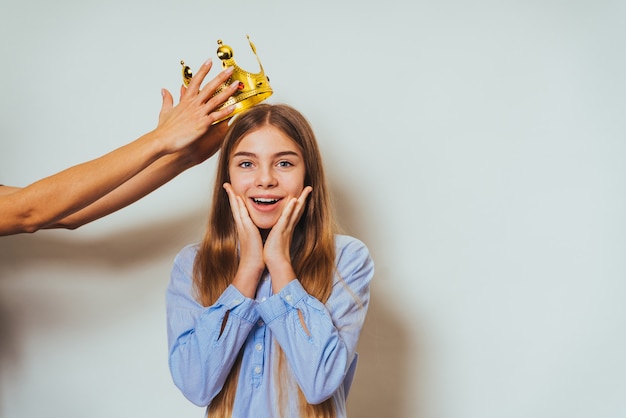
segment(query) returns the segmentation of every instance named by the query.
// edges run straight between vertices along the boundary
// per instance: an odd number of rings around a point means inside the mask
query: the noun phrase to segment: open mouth
[[[252,199],[255,204],[264,205],[269,205],[277,203],[280,199],[266,198],[252,198]]]

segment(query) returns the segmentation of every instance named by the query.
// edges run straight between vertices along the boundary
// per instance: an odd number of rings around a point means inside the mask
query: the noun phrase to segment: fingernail
[[[204,65],[208,65],[212,63],[212,58],[208,58],[203,64]]]
[[[234,67],[232,66],[228,67],[222,72],[225,74],[230,74],[234,71]]]

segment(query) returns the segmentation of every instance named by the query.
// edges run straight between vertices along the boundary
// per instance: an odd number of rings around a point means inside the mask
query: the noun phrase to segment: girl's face
[[[304,188],[305,164],[301,150],[295,142],[280,130],[270,125],[266,125],[261,128],[244,135],[234,149],[229,162],[229,176],[231,185],[235,194],[243,198],[250,216],[257,227],[263,230],[271,229],[277,222],[287,202],[293,197],[298,197]]]

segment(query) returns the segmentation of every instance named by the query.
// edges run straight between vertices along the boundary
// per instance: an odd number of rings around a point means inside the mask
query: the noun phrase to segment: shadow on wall
[[[151,260],[167,258],[171,259],[184,245],[201,238],[205,228],[205,209],[182,216],[134,228],[121,230],[98,238],[82,239],[72,231],[39,232],[33,235],[20,235],[0,238],[0,343],[0,376],[4,381],[19,374],[21,345],[20,321],[27,320],[16,315],[24,313],[23,302],[14,300],[11,289],[15,277],[24,269],[43,268],[56,265],[98,268],[112,268],[127,269],[147,263]],[[336,204],[339,218],[348,233],[364,241],[372,251],[377,269],[372,286],[372,297],[367,317],[358,348],[360,358],[356,376],[348,401],[348,410],[351,416],[366,418],[372,417],[403,418],[407,399],[415,394],[406,393],[409,365],[419,359],[419,353],[409,353],[409,339],[407,330],[403,328],[403,318],[397,318],[388,307],[389,301],[377,289],[384,289],[385,283],[392,283],[383,251],[376,252],[376,243],[383,235],[375,229],[379,226],[355,216],[359,211],[350,204],[359,200],[352,198],[349,187],[339,189],[333,184],[334,194],[342,197]],[[42,303],[46,301],[28,301],[33,304]],[[113,276],[106,280],[122,280]]]
[[[190,239],[200,239],[205,229],[206,212],[202,209],[174,218],[168,218],[136,227],[117,230],[113,233],[95,238],[81,238],[78,234],[71,231],[40,231],[32,235],[24,234],[0,238],[0,280],[7,280],[7,270],[17,269],[22,265],[53,264],[74,265],[128,267],[141,264],[150,259],[172,256],[171,250],[174,245],[188,244]]]
[[[365,324],[358,344],[359,360],[355,380],[348,398],[348,415],[361,418],[406,418],[405,406],[410,396],[416,397],[416,393],[408,393],[408,370],[414,369],[408,364],[419,360],[419,353],[409,353],[410,342],[407,330],[403,327],[404,319],[395,316],[387,306],[392,301],[384,299],[384,295],[376,289],[383,290],[387,283],[393,283],[384,252],[375,250],[384,247],[377,245],[385,235],[375,229],[384,226],[359,217],[359,199],[351,196],[350,187],[333,182],[333,196],[341,196],[334,203],[341,226],[347,233],[363,241],[369,248],[375,263],[375,274],[372,282],[371,299]]]
[[[206,211],[199,209],[184,215],[132,228],[121,229],[107,235],[87,239],[72,231],[41,231],[31,235],[25,234],[0,238],[0,381],[6,382],[19,377],[24,338],[22,325],[30,326],[34,323],[43,323],[50,319],[40,317],[47,312],[62,316],[64,309],[58,306],[49,306],[54,301],[43,297],[46,289],[55,288],[54,284],[48,283],[44,271],[78,267],[85,271],[109,270],[114,271],[131,269],[156,260],[172,259],[183,246],[201,238],[205,228]],[[17,283],[24,271],[42,271],[41,277],[27,278],[26,282]],[[128,276],[112,274],[106,278],[107,282],[128,281]],[[91,280],[103,280],[101,275],[99,279],[80,277],[80,286]],[[19,294],[32,296],[34,300],[21,300]],[[71,286],[76,276],[68,277]],[[0,404],[0,417],[3,408]],[[62,282],[61,287],[69,285]]]

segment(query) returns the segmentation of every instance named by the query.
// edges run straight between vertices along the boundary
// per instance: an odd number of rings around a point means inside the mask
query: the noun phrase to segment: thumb
[[[163,88],[162,90],[161,88],[162,100],[162,105],[159,116],[159,117],[160,122],[166,113],[167,114],[173,107],[173,98],[171,94],[168,90]]]

